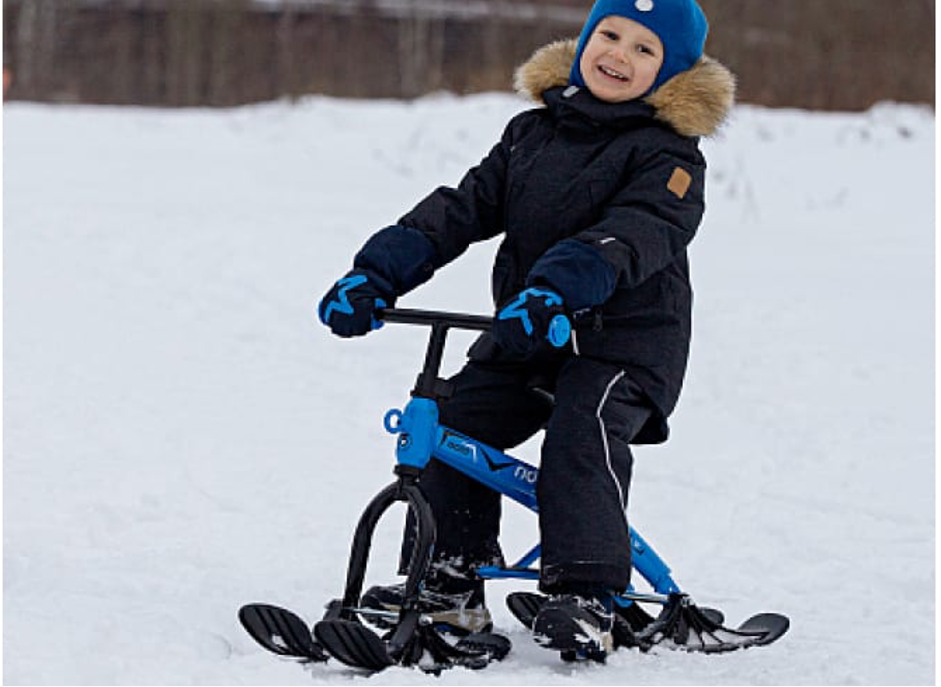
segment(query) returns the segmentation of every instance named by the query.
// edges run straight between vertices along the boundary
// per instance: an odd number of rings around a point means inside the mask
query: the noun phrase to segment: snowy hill
[[[386,409],[404,404],[424,351],[425,331],[391,325],[361,341],[340,341],[317,324],[312,308],[369,233],[393,221],[437,184],[452,184],[491,147],[509,117],[526,105],[510,95],[438,96],[411,103],[310,99],[216,112],[8,105],[4,109],[4,682],[20,684],[354,684],[365,680],[334,662],[306,670],[266,654],[240,629],[235,612],[243,602],[263,600],[291,607],[316,620],[325,601],[341,594],[352,527],[369,498],[392,479],[392,441],[380,426]],[[604,666],[570,667],[534,645],[502,605],[502,596],[520,584],[494,583],[489,592],[498,628],[515,642],[510,658],[480,674],[456,669],[438,679],[397,667],[366,684],[920,684],[934,680],[934,114],[925,108],[884,104],[862,114],[818,114],[739,107],[721,137],[704,145],[710,163],[707,216],[690,253],[696,301],[691,367],[668,445],[638,449],[631,498],[632,522],[669,562],[678,581],[702,603],[722,608],[732,624],[762,609],[788,613],[792,631],[775,646],[720,657],[620,651]],[[478,245],[400,305],[488,313],[489,265],[496,243]],[[506,553],[516,556],[535,540],[535,518],[510,505],[503,525]],[[398,524],[388,521],[373,552],[370,582],[392,579]],[[445,367],[456,370],[470,335],[454,335]],[[536,463],[538,441],[513,452]]]

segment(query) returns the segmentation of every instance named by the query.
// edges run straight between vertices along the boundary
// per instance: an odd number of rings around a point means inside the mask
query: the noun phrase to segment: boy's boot
[[[436,624],[445,624],[458,633],[489,632],[493,627],[491,615],[485,604],[483,580],[474,580],[456,585],[433,585],[430,581],[425,584],[419,595],[419,611],[431,617]],[[405,587],[404,582],[385,586],[373,586],[364,593],[361,599],[361,606],[398,613],[403,602]],[[391,621],[375,623],[381,625],[392,625]]]
[[[613,599],[609,591],[589,585],[572,586],[570,591],[552,595],[541,607],[534,621],[533,630],[535,641],[545,648],[561,651],[564,659],[586,658],[602,662],[613,648]]]

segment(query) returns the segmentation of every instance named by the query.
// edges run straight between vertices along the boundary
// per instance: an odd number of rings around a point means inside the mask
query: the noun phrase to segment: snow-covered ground
[[[316,322],[313,306],[370,233],[391,222],[437,184],[452,184],[490,148],[510,116],[526,105],[510,95],[437,96],[410,103],[312,99],[218,111],[177,111],[7,104],[4,108],[4,682],[14,684],[920,684],[933,682],[935,669],[934,376],[934,116],[931,109],[885,104],[861,114],[826,114],[739,107],[721,137],[703,144],[710,162],[707,217],[690,252],[697,306],[689,376],[668,445],[638,449],[631,503],[632,522],[672,565],[677,579],[699,602],[723,608],[732,625],[763,609],[787,613],[791,632],[773,647],[716,657],[621,650],[606,665],[570,666],[534,645],[503,607],[502,596],[520,584],[494,583],[489,592],[498,627],[515,643],[509,659],[480,673],[454,669],[438,679],[401,667],[368,679],[333,662],[306,670],[265,653],[239,628],[235,610],[246,601],[266,600],[319,619],[323,602],[341,593],[352,529],[365,502],[392,478],[392,441],[380,426],[384,411],[405,402],[425,347],[425,331],[392,325],[360,341],[339,341]],[[476,247],[399,305],[487,313],[491,242]],[[508,505],[503,538],[509,555],[519,554],[535,540],[535,517]],[[392,579],[400,512],[375,544],[369,582]],[[456,370],[471,335],[455,334],[445,367]],[[538,440],[514,453],[536,463]]]

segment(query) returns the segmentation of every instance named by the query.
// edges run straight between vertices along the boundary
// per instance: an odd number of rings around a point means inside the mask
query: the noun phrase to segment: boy
[[[502,450],[514,447],[545,427],[537,492],[542,550],[540,589],[550,595],[535,619],[535,639],[548,648],[601,657],[611,648],[612,595],[628,586],[631,564],[625,513],[633,458],[628,444],[659,443],[667,438],[667,419],[676,404],[686,366],[690,337],[691,297],[686,250],[703,214],[705,162],[698,148],[698,137],[716,132],[732,103],[734,79],[724,67],[702,56],[708,23],[695,0],[597,0],[578,39],[544,46],[516,73],[517,88],[545,106],[523,112],[510,121],[499,144],[453,188],[440,187],[396,223],[372,236],[354,258],[354,269],[328,292],[319,306],[320,317],[338,336],[361,336],[377,326],[372,313],[429,279],[435,270],[459,256],[472,243],[505,233],[493,266],[494,323],[469,349],[467,365],[452,379],[455,393],[440,403],[440,422]],[[438,461],[431,461],[419,481],[439,525],[435,559],[421,598],[427,613],[474,632],[491,625],[475,567],[503,562],[498,540],[500,496]],[[573,321],[571,344],[559,350],[547,343],[549,322],[561,312]],[[403,589],[396,585],[369,589],[362,602],[395,608]],[[338,301],[342,289],[349,306],[327,308]],[[555,395],[551,404],[536,386]]]

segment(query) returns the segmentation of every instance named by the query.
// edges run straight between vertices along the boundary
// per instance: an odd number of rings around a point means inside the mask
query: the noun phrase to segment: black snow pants
[[[548,365],[470,361],[451,381],[454,395],[439,404],[441,424],[502,450],[513,448],[545,427],[537,489],[542,550],[540,588],[547,594],[564,590],[567,584],[597,583],[621,591],[629,582],[631,563],[626,511],[633,463],[629,443],[652,413],[639,389],[616,364],[576,356]],[[471,584],[472,568],[504,561],[498,541],[502,496],[437,460],[430,461],[418,483],[431,504],[437,522],[437,539],[432,576],[443,575],[441,584],[457,589],[462,579]],[[403,561],[407,560],[411,548],[408,536],[403,547]],[[551,401],[543,391],[549,391],[555,398]]]

